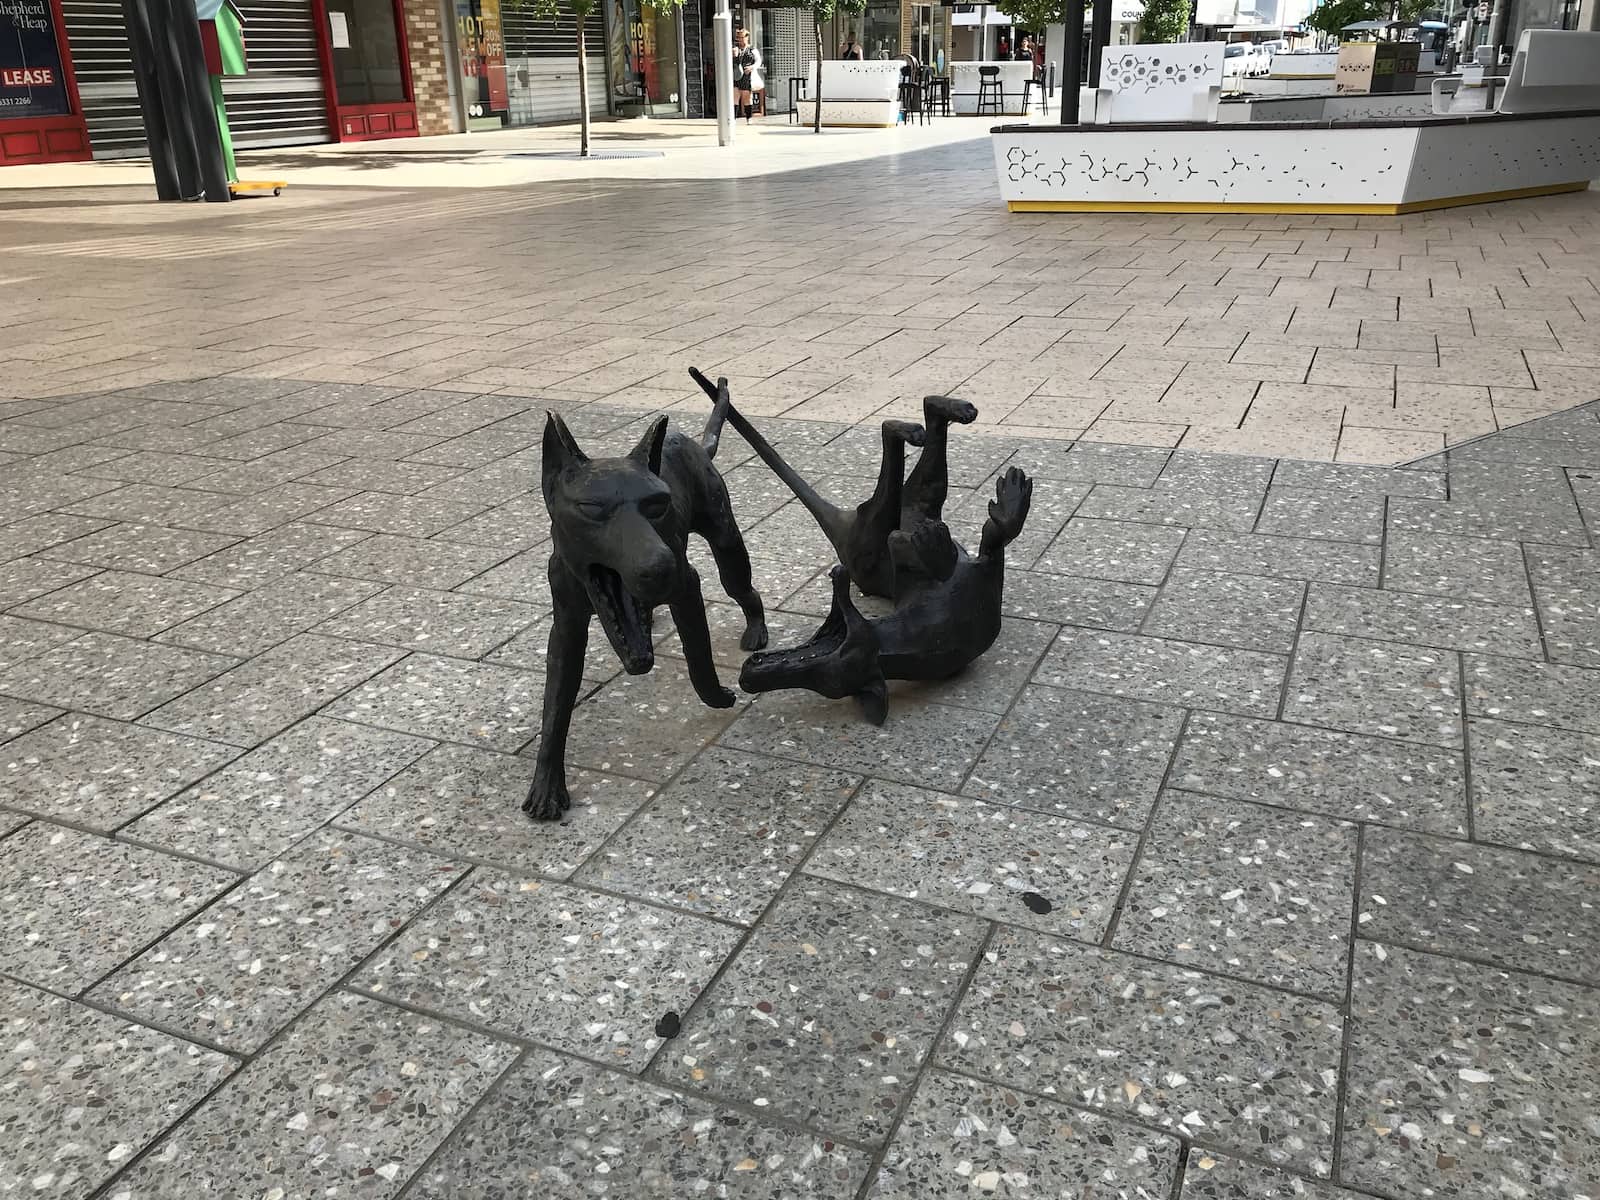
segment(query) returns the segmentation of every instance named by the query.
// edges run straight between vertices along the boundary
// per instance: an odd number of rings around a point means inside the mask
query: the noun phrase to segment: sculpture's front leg
[[[587,593],[553,554],[548,571],[555,606],[549,635],[540,742],[537,752],[535,777],[522,810],[535,820],[558,820],[571,804],[565,778],[565,751],[573,708],[581,685],[590,620],[592,613]]]

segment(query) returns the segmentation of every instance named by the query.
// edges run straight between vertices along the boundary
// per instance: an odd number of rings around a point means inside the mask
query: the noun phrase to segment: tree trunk
[[[576,13],[577,45],[577,57],[579,77],[580,119],[580,157],[590,157],[590,120],[584,37],[585,13],[580,11]]]
[[[821,133],[821,122],[823,63],[823,44],[821,16],[817,10],[813,8],[816,55],[816,95],[814,99],[814,120],[813,133]]]

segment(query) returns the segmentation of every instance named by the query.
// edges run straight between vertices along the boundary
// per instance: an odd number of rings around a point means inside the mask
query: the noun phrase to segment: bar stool
[[[982,115],[989,113],[996,115],[1004,115],[1004,95],[1003,82],[999,79],[1000,67],[993,65],[979,66],[980,82],[976,113]]]
[[[1036,78],[1030,78],[1024,81],[1024,88],[1022,106],[1024,116],[1031,111],[1031,90],[1038,86],[1043,94],[1043,88],[1042,81]]]
[[[948,76],[930,75],[924,81],[924,103],[930,115],[935,114],[951,117],[951,90]]]

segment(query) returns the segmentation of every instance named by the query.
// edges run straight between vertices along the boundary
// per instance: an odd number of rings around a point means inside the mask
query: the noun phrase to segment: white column
[[[719,146],[731,146],[734,140],[734,84],[732,53],[732,17],[728,0],[718,0],[712,23],[712,35],[714,42],[714,53],[718,140]]]

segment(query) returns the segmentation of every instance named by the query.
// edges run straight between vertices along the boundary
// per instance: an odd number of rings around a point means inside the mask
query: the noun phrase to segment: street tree
[[[802,0],[793,7],[805,8],[812,16],[817,67],[816,92],[814,99],[813,133],[821,133],[822,91],[822,63],[824,59],[823,25],[838,15],[859,16],[865,12],[868,0]]]
[[[1140,22],[1140,41],[1147,43],[1176,43],[1182,41],[1188,32],[1190,9],[1190,0],[1147,0]]]
[[[1329,0],[1314,9],[1305,21],[1307,27],[1329,35],[1337,39],[1346,26],[1359,22],[1377,19],[1387,13],[1389,5],[1382,0]]]
[[[536,18],[559,22],[569,14],[574,22],[576,35],[580,108],[580,157],[590,157],[591,128],[589,106],[586,51],[584,34],[586,21],[595,12],[596,0],[502,0],[502,7],[525,12]],[[649,0],[649,8],[658,11],[681,8],[685,0]]]

